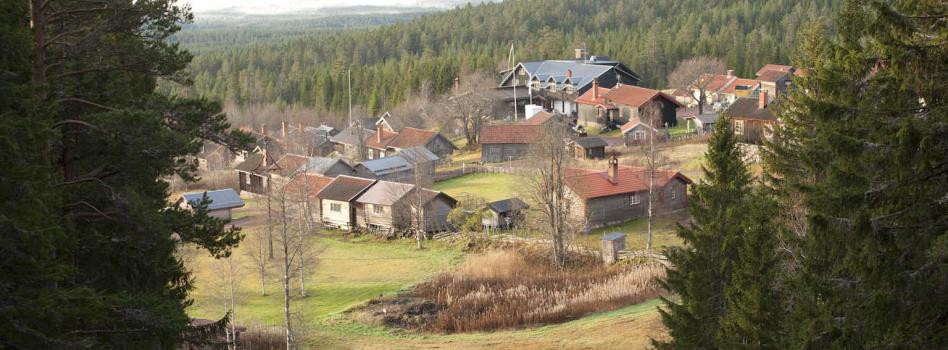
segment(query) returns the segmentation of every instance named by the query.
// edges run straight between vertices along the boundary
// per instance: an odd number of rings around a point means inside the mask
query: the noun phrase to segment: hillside
[[[428,81],[435,92],[446,91],[456,73],[477,70],[496,70],[505,64],[511,43],[515,44],[517,60],[569,57],[576,46],[585,45],[592,54],[609,56],[625,62],[644,78],[643,85],[661,88],[667,75],[681,59],[699,55],[712,55],[722,59],[739,74],[750,75],[765,62],[787,62],[799,28],[809,20],[834,12],[838,2],[829,0],[720,1],[686,0],[651,2],[636,0],[583,1],[579,0],[511,0],[424,15],[406,22],[365,29],[313,33],[288,40],[272,40],[198,53],[190,67],[194,80],[193,88],[174,87],[172,92],[197,95],[244,104],[304,105],[331,111],[341,111],[346,108],[345,71],[352,68],[353,103],[366,105],[372,113],[399,103],[411,91]]]

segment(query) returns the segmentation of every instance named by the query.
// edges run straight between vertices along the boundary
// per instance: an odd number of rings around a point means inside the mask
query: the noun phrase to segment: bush
[[[448,221],[460,230],[466,232],[476,232],[481,230],[481,216],[479,212],[473,211],[459,207],[452,209],[448,216]]]

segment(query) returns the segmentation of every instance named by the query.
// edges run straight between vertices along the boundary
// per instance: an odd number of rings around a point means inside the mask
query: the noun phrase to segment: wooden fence
[[[473,173],[489,173],[512,174],[520,174],[530,171],[525,168],[506,164],[502,165],[486,165],[475,163],[463,163],[445,162],[436,170],[433,180],[436,182],[450,179]]]

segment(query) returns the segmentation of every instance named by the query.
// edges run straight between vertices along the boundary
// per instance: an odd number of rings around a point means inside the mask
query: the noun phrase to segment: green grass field
[[[519,176],[510,174],[480,173],[474,173],[443,181],[436,183],[434,188],[456,198],[460,198],[466,195],[473,195],[481,197],[489,201],[499,200],[516,196],[518,182]]]

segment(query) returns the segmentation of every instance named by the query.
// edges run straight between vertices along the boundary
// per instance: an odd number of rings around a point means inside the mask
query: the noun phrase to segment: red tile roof
[[[618,85],[605,94],[605,97],[608,101],[637,108],[648,102],[660,97],[672,102],[677,105],[682,105],[673,97],[656,90],[649,89],[630,85]]]
[[[535,142],[541,138],[543,134],[543,126],[539,125],[524,125],[507,124],[503,125],[490,125],[482,127],[480,138],[480,144],[530,144]]]
[[[744,86],[748,87],[752,90],[757,87],[761,83],[759,81],[752,79],[737,78],[728,85],[722,90],[723,93],[734,94],[738,86]]]
[[[620,130],[622,134],[626,133],[630,130],[635,128],[640,125],[642,125],[651,128],[653,132],[658,132],[658,130],[653,127],[649,127],[648,125],[644,124],[637,120],[631,120],[620,126]]]
[[[608,108],[614,108],[614,106],[607,102],[605,98],[606,93],[610,91],[608,88],[601,87],[597,87],[598,91],[598,98],[594,100],[593,96],[594,92],[592,88],[588,90],[583,94],[576,98],[575,102],[579,104],[598,106],[596,105],[602,105]]]
[[[758,80],[765,82],[775,82],[786,76],[791,73],[783,71],[777,70],[768,70],[762,72],[758,74]]]
[[[542,125],[549,121],[553,118],[553,114],[546,111],[540,111],[530,118],[519,121],[514,124],[517,125]]]
[[[285,192],[293,196],[295,196],[301,193],[306,197],[313,197],[320,191],[333,181],[333,178],[312,174],[301,174],[289,182],[284,188]]]
[[[388,146],[400,149],[422,146],[426,146],[432,139],[438,135],[437,131],[426,130],[409,127],[404,127],[388,144]]]
[[[367,137],[365,141],[366,148],[367,147],[378,149],[385,149],[392,140],[400,134],[396,132],[387,131],[383,129],[379,129],[374,132]],[[379,142],[378,135],[380,131],[382,134],[381,142]]]
[[[271,168],[276,174],[283,176],[289,176],[291,175],[309,162],[309,157],[292,154],[286,154],[278,160],[276,162]]]
[[[737,77],[718,74],[702,74],[696,81],[693,85],[697,88],[698,82],[706,82],[705,90],[709,92],[716,92],[728,86],[732,81],[737,79]]]
[[[648,190],[648,179],[646,169],[637,167],[619,166],[616,183],[609,181],[606,171],[583,169],[568,169],[566,180],[567,186],[582,199],[586,200],[603,197],[640,192]],[[677,171],[667,170],[657,170],[655,185],[660,187],[665,185],[675,178],[680,179],[686,183],[691,184],[691,180]]]
[[[765,71],[780,71],[785,73],[789,73],[794,67],[787,65],[769,64],[765,64],[756,74],[758,76],[762,75]]]

